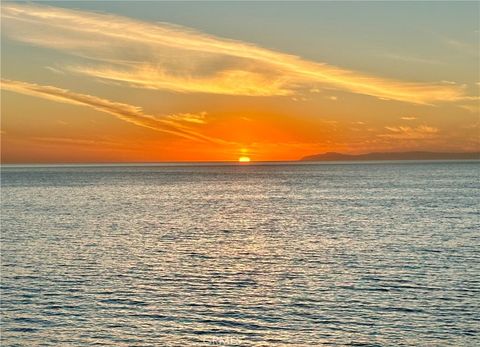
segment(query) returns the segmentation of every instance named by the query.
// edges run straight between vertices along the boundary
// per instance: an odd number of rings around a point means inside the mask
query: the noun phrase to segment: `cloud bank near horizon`
[[[70,71],[102,79],[114,81],[136,87],[185,93],[205,93],[252,96],[282,96],[306,93],[310,90],[333,89],[385,99],[418,104],[430,104],[459,101],[467,99],[463,86],[441,83],[421,83],[400,81],[372,76],[322,63],[307,60],[297,56],[263,48],[253,44],[216,37],[187,28],[166,23],[150,23],[115,15],[73,10],[41,5],[7,3],[2,6],[3,31],[11,38],[23,42],[53,49],[87,59],[88,63],[65,67]]]

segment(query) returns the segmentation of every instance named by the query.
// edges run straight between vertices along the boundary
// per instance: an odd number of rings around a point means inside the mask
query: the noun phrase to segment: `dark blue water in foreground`
[[[463,346],[480,345],[480,221],[479,216],[480,166],[478,162],[395,163],[243,166],[37,167],[3,167],[1,181],[1,346],[93,346],[207,346],[211,345],[250,346],[380,345]]]

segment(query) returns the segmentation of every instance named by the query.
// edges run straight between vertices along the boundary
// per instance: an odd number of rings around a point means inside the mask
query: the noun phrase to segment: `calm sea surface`
[[[480,346],[480,162],[389,163],[294,165],[29,167],[3,167],[1,178],[1,346],[210,346],[268,346],[367,345]]]

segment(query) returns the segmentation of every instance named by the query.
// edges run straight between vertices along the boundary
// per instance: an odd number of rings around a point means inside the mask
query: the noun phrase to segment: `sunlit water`
[[[262,346],[370,345],[479,346],[480,304],[480,231],[479,208],[480,164],[473,162],[423,163],[384,163],[295,165],[169,166],[2,168],[1,281],[2,346],[50,345],[55,346],[207,346],[211,345]]]

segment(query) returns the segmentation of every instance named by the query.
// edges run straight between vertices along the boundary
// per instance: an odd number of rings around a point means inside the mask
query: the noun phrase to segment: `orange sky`
[[[201,13],[195,16],[182,4],[142,3],[139,9],[128,3],[121,5],[58,2],[51,5],[5,2],[2,7],[2,163],[201,161],[230,161],[246,155],[253,160],[296,160],[306,155],[331,151],[354,153],[377,151],[427,150],[434,151],[479,151],[478,15],[475,2],[456,6],[433,3],[424,5],[406,4],[398,10],[377,3],[359,8],[357,13],[329,3],[299,4],[294,10],[271,3],[241,5],[228,23],[216,20],[229,6],[212,7],[211,14]],[[375,11],[399,17],[390,21],[368,21],[361,12]],[[400,31],[406,17],[411,17],[411,26],[419,32]],[[244,23],[254,6],[258,19],[248,26]],[[349,27],[348,34],[339,29],[342,25]],[[268,14],[277,10],[274,19]]]

